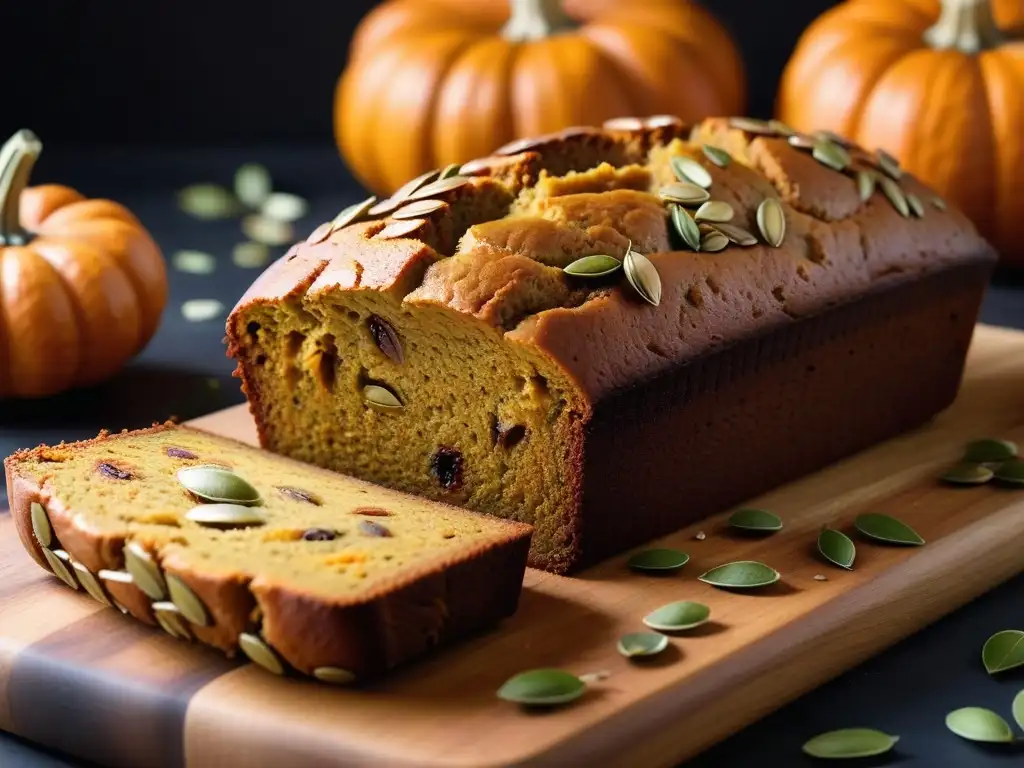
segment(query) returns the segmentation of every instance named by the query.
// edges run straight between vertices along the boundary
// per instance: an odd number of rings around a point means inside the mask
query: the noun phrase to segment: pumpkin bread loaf
[[[293,248],[257,280],[229,316],[226,335],[265,448],[398,489],[535,525],[530,564],[562,573],[665,533],[927,420],[953,400],[979,305],[995,256],[967,219],[882,153],[866,151],[830,134],[798,135],[782,124],[740,118],[708,120],[694,127],[664,116],[613,120],[602,129],[579,128],[506,146],[492,156],[414,179],[388,200],[352,206]]]
[[[189,428],[167,425],[88,441],[19,452],[5,461],[12,512],[21,540],[33,557],[67,584],[148,624],[158,624],[173,635],[210,644],[233,656],[240,648],[251,660],[278,674],[288,671],[338,683],[371,676],[514,613],[517,606],[531,533],[529,526],[479,515],[379,488]]]

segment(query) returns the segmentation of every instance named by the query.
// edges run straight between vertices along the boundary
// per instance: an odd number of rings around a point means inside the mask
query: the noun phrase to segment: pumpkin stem
[[[562,0],[510,0],[511,16],[500,32],[510,42],[522,42],[539,40],[573,28],[577,26],[573,19],[566,14],[562,6]]]
[[[998,46],[1005,41],[1005,37],[998,27],[994,18],[991,0],[941,0],[942,8],[938,21],[924,33],[924,41],[934,49],[955,49],[967,54],[975,54]]]
[[[33,167],[42,149],[41,143],[32,131],[24,129],[19,131],[0,148],[0,246],[21,245],[27,242],[30,238],[20,225],[19,207],[21,193],[27,185]]]

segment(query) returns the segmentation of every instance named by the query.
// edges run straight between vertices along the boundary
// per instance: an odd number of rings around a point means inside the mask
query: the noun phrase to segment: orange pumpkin
[[[118,371],[151,338],[159,323],[167,293],[165,267],[160,250],[135,216],[120,204],[106,200],[89,200],[74,190],[57,184],[26,188],[31,170],[42,146],[31,132],[22,130],[0,149],[0,397],[38,397],[101,381]]]
[[[351,46],[350,62],[337,86],[334,117],[336,138],[348,165],[367,187],[387,195],[409,179],[431,169],[485,155],[513,139],[544,134],[575,125],[596,125],[618,115],[670,113],[692,122],[709,115],[741,113],[745,98],[745,78],[739,54],[727,34],[707,12],[685,0],[388,0],[368,15],[361,24]]]
[[[784,74],[777,107],[778,117],[798,130],[831,129],[868,147],[881,147],[896,156],[907,169],[936,188],[968,214],[1008,261],[1024,266],[1024,204],[1020,186],[1024,176],[1024,42],[1007,31],[1024,23],[1024,2],[1014,0],[850,0],[822,15],[804,34]]]

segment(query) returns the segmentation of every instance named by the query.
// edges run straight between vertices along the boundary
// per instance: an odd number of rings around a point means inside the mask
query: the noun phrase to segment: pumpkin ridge
[[[995,156],[995,166],[999,171],[995,179],[996,185],[993,196],[994,223],[985,234],[998,242],[1009,242],[1015,239],[1024,241],[1024,219],[1017,214],[1017,189],[1024,167],[1024,154],[1019,141],[1013,142],[1014,137],[1019,138],[1024,131],[1024,59],[1019,61],[1021,71],[1016,70],[1008,57],[996,51],[982,54],[979,59],[989,104],[999,103],[998,115],[1011,124],[1001,137],[999,119],[991,120],[992,139]],[[1001,99],[994,98],[993,93],[999,81],[1003,83],[1001,88],[1008,96]],[[1015,94],[1017,99],[1015,107],[1007,107],[1005,102]],[[1016,115],[1017,130],[1013,128],[1010,115]]]

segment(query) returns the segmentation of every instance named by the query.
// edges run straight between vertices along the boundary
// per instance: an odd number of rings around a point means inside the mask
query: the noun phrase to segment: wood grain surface
[[[686,550],[693,558],[679,574],[658,578],[629,573],[622,555],[570,579],[529,571],[520,611],[502,626],[358,691],[275,677],[151,630],[72,592],[33,564],[19,546],[8,516],[0,516],[0,727],[99,763],[137,766],[280,765],[497,766],[543,765],[662,766],[682,761],[1024,569],[1024,492],[995,487],[947,488],[936,481],[936,474],[957,458],[964,442],[979,435],[1024,440],[1024,334],[978,326],[962,393],[955,405],[927,426],[752,501],[783,516],[785,530],[766,539],[734,537],[723,525],[727,512],[656,542]],[[825,523],[849,531],[852,519],[865,510],[892,513],[914,526],[928,542],[923,548],[879,547],[859,539],[855,571],[846,572],[822,562],[815,553],[816,534]],[[608,672],[576,704],[546,713],[528,712],[496,699],[494,693],[507,676],[544,665],[578,673]],[[671,639],[670,650],[644,665],[619,657],[614,643],[622,633],[643,629],[640,618],[655,607],[682,598],[710,604],[712,623]],[[705,569],[735,559],[760,559],[783,573],[780,584],[745,595],[717,590],[696,580]],[[199,419],[197,426],[254,442],[248,411],[241,407]]]

